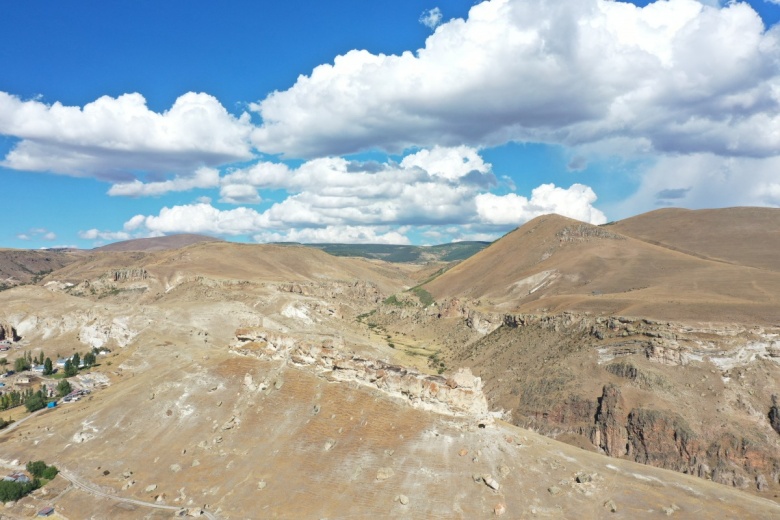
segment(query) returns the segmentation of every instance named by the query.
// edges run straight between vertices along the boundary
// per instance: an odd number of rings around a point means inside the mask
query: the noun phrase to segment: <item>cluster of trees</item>
[[[58,383],[57,389],[57,393],[59,397],[63,397],[72,392],[72,388],[69,382],[65,378]]]
[[[41,481],[36,478],[29,482],[19,482],[0,480],[0,501],[5,502],[14,501],[18,500],[41,486]]]
[[[54,373],[54,366],[52,360],[41,351],[39,355],[33,356],[29,351],[25,351],[21,357],[15,359],[14,364],[14,371],[21,372],[31,369],[33,365],[43,365],[43,375],[50,375]],[[64,370],[66,378],[76,375],[82,363],[82,357],[76,352],[67,362]],[[94,366],[97,361],[97,354],[100,350],[95,349],[83,355],[83,367],[88,368]],[[0,359],[0,363],[4,368],[8,363],[8,359],[4,357]]]
[[[36,478],[42,478],[47,480],[52,480],[58,474],[58,470],[55,465],[47,466],[44,461],[29,461],[26,466],[27,471]]]
[[[41,389],[32,393],[25,401],[25,406],[29,412],[33,412],[41,409],[45,407],[47,403],[47,399]]]
[[[31,389],[21,391],[13,390],[0,395],[0,410],[5,410],[19,406],[25,403],[28,398],[32,396],[33,392]]]
[[[55,478],[58,473],[58,469],[54,466],[47,466],[44,461],[32,461],[27,464],[26,469],[34,478],[29,482],[19,482],[0,480],[0,501],[5,502],[14,501],[18,500],[36,489],[40,488],[45,482]]]

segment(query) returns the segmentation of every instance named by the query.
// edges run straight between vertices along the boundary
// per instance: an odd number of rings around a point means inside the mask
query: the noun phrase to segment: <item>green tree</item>
[[[94,353],[92,352],[88,352],[88,353],[84,355],[84,363],[85,367],[92,367],[96,362],[96,357]]]
[[[81,364],[81,360],[79,354],[75,353],[71,358],[72,364],[76,367],[77,371]]]
[[[57,466],[51,465],[53,466],[49,466],[43,471],[42,476],[42,477],[47,480],[51,480],[55,478],[58,473],[58,468],[55,467]]]
[[[41,409],[46,406],[45,400],[41,392],[37,392],[25,399],[25,406],[29,412],[33,412]]]
[[[57,389],[58,397],[63,397],[71,392],[72,388],[69,382],[65,378],[58,383]]]
[[[43,375],[51,375],[53,372],[53,364],[50,358],[47,357],[43,363],[44,366]]]
[[[17,358],[15,361],[14,365],[15,369],[17,372],[21,372],[29,369],[30,368],[30,364],[28,360],[23,356],[24,357]]]
[[[71,377],[77,374],[78,370],[77,365],[74,365],[72,361],[69,359],[65,361],[64,372],[65,377]]]
[[[40,477],[44,474],[42,473],[48,468],[44,461],[38,460],[40,461],[31,461],[27,463],[26,468],[29,473],[35,477]]]

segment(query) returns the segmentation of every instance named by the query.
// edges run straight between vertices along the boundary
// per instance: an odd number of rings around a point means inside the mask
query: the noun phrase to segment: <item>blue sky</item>
[[[0,247],[30,248],[68,246],[87,248],[117,240],[183,232],[210,234],[237,241],[366,242],[433,244],[466,239],[492,239],[540,214],[555,212],[597,224],[668,206],[695,208],[741,205],[780,206],[780,11],[777,0],[722,4],[689,0],[626,3],[592,0],[401,1],[389,3],[335,0],[330,2],[186,1],[30,1],[4,5],[0,23],[0,173],[4,194]]]

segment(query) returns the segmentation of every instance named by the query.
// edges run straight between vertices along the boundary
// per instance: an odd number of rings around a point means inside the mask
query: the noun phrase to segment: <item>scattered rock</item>
[[[476,482],[478,483],[482,481],[482,476],[476,473],[472,475],[472,479]]]
[[[156,490],[157,489],[157,485],[155,484],[151,484],[145,488],[145,492],[152,492]]]
[[[505,465],[501,465],[499,469],[499,477],[504,478],[508,476],[510,472],[511,471],[509,467]]]
[[[756,486],[759,491],[763,491],[767,489],[768,485],[768,483],[766,477],[762,474],[761,474],[756,477]]]
[[[394,475],[394,472],[392,468],[386,467],[381,467],[377,472],[376,476],[376,480],[380,480],[381,481],[386,480],[390,478]]]
[[[496,491],[498,491],[500,487],[500,484],[489,474],[483,474],[482,479],[487,486]]]
[[[552,486],[548,488],[548,492],[553,496],[555,496],[559,495],[562,491],[563,490],[559,487],[557,486]]]
[[[400,503],[400,504],[405,506],[406,505],[409,503],[409,498],[405,495],[402,494],[398,496],[398,500]]]
[[[259,481],[257,486],[258,490],[261,490],[266,488],[267,484],[264,480],[260,480],[262,481]]]
[[[274,384],[274,388],[279,391],[282,387],[284,382],[282,379],[277,379]]]
[[[170,470],[175,473],[179,472],[182,469],[180,465],[178,464],[174,464],[170,465]]]
[[[336,441],[333,439],[327,439],[324,446],[324,450],[327,451],[331,450],[336,444]]]
[[[578,473],[575,478],[576,482],[581,484],[586,483],[588,483],[592,481],[592,476],[588,474],[584,473]]]
[[[494,509],[494,513],[496,516],[500,516],[506,513],[506,508],[505,504],[501,503],[499,503],[495,505]]]
[[[613,513],[617,512],[617,507],[614,501],[610,499],[611,500],[607,500],[604,504],[604,508]]]
[[[468,454],[468,450],[464,448],[459,451],[459,456],[463,457],[464,456]]]
[[[680,509],[676,504],[672,504],[671,506],[667,507],[663,507],[662,510],[667,516],[670,516]]]
[[[191,466],[194,467],[201,465],[200,464],[199,460],[195,459],[192,463]]]

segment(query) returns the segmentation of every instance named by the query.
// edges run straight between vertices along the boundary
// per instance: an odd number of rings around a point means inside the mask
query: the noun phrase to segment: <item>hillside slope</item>
[[[642,240],[699,256],[740,265],[780,271],[780,209],[770,208],[737,207],[733,208],[699,210],[663,209],[628,218],[609,226],[609,230]]]
[[[192,234],[178,234],[166,236],[137,239],[122,241],[109,244],[93,249],[93,251],[116,252],[139,251],[147,252],[177,249],[190,245],[203,242],[222,242],[222,239],[204,235]]]
[[[780,304],[780,274],[755,267],[702,258],[701,254],[691,254],[656,245],[615,232],[616,226],[593,226],[555,215],[549,215],[534,219],[424,286],[436,299],[463,298],[480,301],[484,307],[509,312],[527,312],[575,310],[608,314],[627,314],[659,319],[679,319],[709,321],[733,321],[771,324],[776,322],[777,309]],[[727,244],[738,232],[721,234],[720,240]]]

